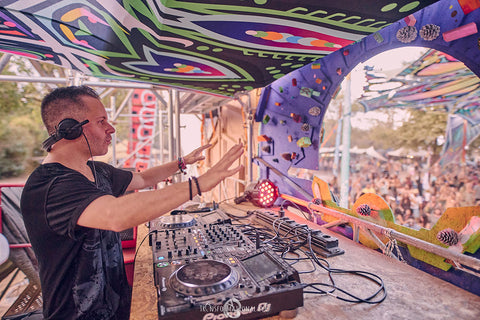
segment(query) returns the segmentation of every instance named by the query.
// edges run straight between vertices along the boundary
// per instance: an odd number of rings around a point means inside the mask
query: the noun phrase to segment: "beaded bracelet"
[[[198,191],[198,195],[200,196],[202,195],[198,181],[196,177],[194,176],[192,176],[192,178],[194,181],[196,185]]]
[[[192,179],[190,178],[188,179],[189,183],[189,195],[191,201],[193,199],[192,192]]]
[[[186,174],[186,171],[183,171],[187,168],[183,157],[179,157],[178,160],[178,167],[181,173]]]

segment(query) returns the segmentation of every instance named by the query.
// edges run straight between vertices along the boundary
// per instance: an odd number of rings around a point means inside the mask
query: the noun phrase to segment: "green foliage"
[[[30,171],[35,164],[32,163],[32,158],[36,155],[41,155],[40,146],[41,142],[45,137],[45,135],[40,115],[40,98],[42,94],[38,88],[32,84],[19,84],[12,82],[3,82],[0,88],[0,178],[11,177],[17,176]],[[18,68],[21,70],[22,66]]]
[[[410,116],[409,121],[404,122],[401,127],[396,130],[396,133],[398,146],[403,146],[415,150],[418,148],[428,149],[429,147],[433,150],[434,154],[438,154],[441,150],[442,146],[437,146],[436,140],[438,136],[444,136],[447,123],[448,114],[446,112],[430,111],[412,109],[409,110]]]
[[[4,82],[0,87],[0,117],[3,118],[7,116],[12,113],[18,112],[22,106],[20,101],[21,97],[18,91],[16,84],[12,82]]]
[[[390,123],[378,122],[375,127],[369,130],[363,130],[356,128],[352,128],[351,137],[351,146],[355,145],[361,148],[367,148],[371,146],[378,150],[386,150],[394,148],[393,145],[397,142],[396,132]]]
[[[10,143],[4,143],[4,136],[0,136],[1,143],[0,144],[0,177],[12,177],[20,175],[25,169],[25,161],[27,154],[26,146],[20,141],[10,140],[6,141]]]
[[[361,148],[367,148],[371,146],[378,150],[387,150],[396,149],[402,147],[413,150],[423,149],[426,150],[431,149],[435,155],[439,155],[443,147],[436,144],[436,140],[438,136],[444,136],[446,127],[448,114],[446,112],[415,110],[417,109],[406,110],[409,114],[409,119],[398,126],[394,121],[392,116],[392,110],[387,109],[382,111],[385,113],[385,120],[379,121],[374,121],[373,127],[365,130],[361,128],[352,127],[351,134],[351,145]],[[328,127],[332,127],[331,122]]]

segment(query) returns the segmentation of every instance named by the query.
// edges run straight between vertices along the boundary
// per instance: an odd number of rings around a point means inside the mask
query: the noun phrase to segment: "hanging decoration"
[[[438,25],[432,24],[429,24],[425,25],[420,29],[419,34],[422,39],[426,41],[432,41],[436,39],[440,34],[440,28]]]
[[[402,42],[405,43],[409,43],[415,40],[417,36],[417,29],[413,26],[406,26],[398,30],[398,31],[396,35],[397,39]]]

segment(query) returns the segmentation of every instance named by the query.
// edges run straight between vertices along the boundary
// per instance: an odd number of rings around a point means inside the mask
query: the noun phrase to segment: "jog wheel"
[[[190,296],[200,296],[209,295],[224,291],[233,287],[238,281],[238,273],[228,265],[222,262],[213,260],[200,260],[184,265],[174,272],[170,278],[170,284],[173,289],[179,293]]]

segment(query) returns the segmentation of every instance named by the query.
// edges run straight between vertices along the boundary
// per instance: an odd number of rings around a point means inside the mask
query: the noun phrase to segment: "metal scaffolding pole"
[[[349,184],[350,162],[350,149],[351,119],[350,121],[351,113],[351,78],[350,74],[346,76],[345,83],[344,103],[343,114],[343,125],[342,148],[340,190],[340,206],[348,209],[349,201]]]
[[[180,99],[179,92],[178,90],[174,90],[174,100],[175,120],[174,124],[175,134],[175,152],[178,158],[181,156],[181,143],[180,122]]]
[[[112,135],[112,165],[115,166],[117,165],[116,150],[117,139],[116,130]],[[110,98],[110,116],[113,120],[116,114],[116,99],[114,95],[113,94]]]
[[[11,56],[10,54],[5,54],[7,53],[3,54],[1,58],[0,59],[0,74],[6,66],[10,60]]]
[[[250,160],[253,159],[253,124],[254,118],[251,109],[251,97],[252,96],[248,95],[248,107],[246,111],[247,127],[247,142],[248,175],[248,180],[247,184],[252,183],[253,181],[253,161]]]
[[[174,142],[173,121],[173,93],[171,88],[168,95],[169,97],[167,114],[168,122],[167,127],[168,125],[168,160],[173,162],[174,158]]]
[[[158,112],[157,113],[156,117],[158,118],[159,146],[160,164],[164,164],[166,162],[164,153],[165,149],[164,136],[165,138],[164,129],[163,116],[166,110],[169,106],[168,104],[163,97],[160,92],[159,92],[155,90],[152,92],[155,94],[156,98],[156,104]]]
[[[458,252],[440,246],[412,236],[408,235],[387,227],[382,226],[366,220],[352,216],[336,210],[301,199],[285,194],[281,194],[281,197],[302,206],[314,211],[332,216],[337,218],[344,222],[352,223],[357,226],[366,228],[379,234],[384,235],[391,239],[395,239],[404,243],[451,260],[454,262],[467,266],[475,270],[480,271],[480,259]]]

